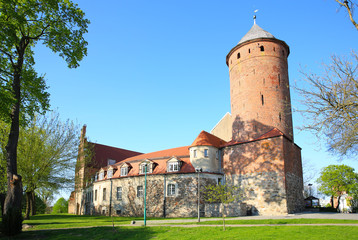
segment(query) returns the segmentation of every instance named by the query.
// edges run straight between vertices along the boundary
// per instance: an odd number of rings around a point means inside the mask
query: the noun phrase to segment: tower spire
[[[254,21],[254,25],[256,25],[256,17],[257,19],[256,14],[258,11],[258,10],[257,8],[254,12],[254,16],[253,17]]]

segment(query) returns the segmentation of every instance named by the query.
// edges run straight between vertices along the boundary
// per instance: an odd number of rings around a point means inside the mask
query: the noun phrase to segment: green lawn
[[[65,214],[60,215],[39,215],[23,222],[35,226],[31,230],[27,230],[11,239],[64,239],[68,240],[73,239],[286,239],[336,239],[358,239],[358,226],[270,226],[240,227],[227,227],[227,231],[223,231],[221,227],[210,227],[206,226],[192,227],[141,227],[127,227],[123,226],[115,227],[115,231],[110,227],[104,227],[104,225],[112,225],[112,218],[104,216],[80,216]],[[350,220],[310,219],[272,219],[270,220],[229,220],[226,224],[302,224],[325,223],[358,223],[358,221]],[[144,218],[114,217],[114,225],[129,224],[131,220],[141,220]],[[208,222],[202,222],[199,224],[217,224],[221,225],[223,221],[212,221]],[[90,227],[88,228],[66,229],[57,229],[60,228],[73,228],[76,227]],[[0,234],[0,238],[5,239],[5,237]],[[194,222],[184,224],[196,224]],[[56,229],[54,230],[45,230],[47,229]]]
[[[306,219],[302,218],[300,219],[274,219],[252,220],[226,220],[225,223],[229,225],[242,225],[263,224],[321,224],[328,223],[347,224],[351,223],[358,224],[358,220],[351,220],[329,219]],[[219,221],[203,221],[199,223],[193,221],[193,222],[178,223],[178,225],[194,225],[192,224],[199,225],[222,225],[224,221],[220,220],[217,220]]]
[[[342,226],[275,226],[273,227],[230,227],[224,232],[221,227],[202,227],[190,228],[168,227],[116,227],[116,232],[113,231],[111,227],[98,227],[86,229],[49,230],[35,231],[31,231],[25,232],[12,239],[87,239],[175,239],[201,239],[205,240],[210,239],[288,239],[316,239],[320,240],[354,239],[358,239],[358,227]]]

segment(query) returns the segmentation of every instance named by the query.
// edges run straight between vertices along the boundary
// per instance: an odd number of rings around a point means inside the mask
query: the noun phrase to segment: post
[[[198,222],[200,222],[200,172],[202,172],[202,168],[196,168],[195,170],[198,174],[198,204],[197,202],[198,208]]]
[[[145,182],[144,197],[144,226],[146,226],[146,194],[147,178],[147,164],[143,165],[145,166]]]

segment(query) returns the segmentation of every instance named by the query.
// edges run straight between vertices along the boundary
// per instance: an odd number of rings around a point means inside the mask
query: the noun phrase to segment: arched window
[[[239,59],[241,57],[240,52],[237,54],[237,59]]]
[[[260,46],[260,51],[264,51],[264,46]]]

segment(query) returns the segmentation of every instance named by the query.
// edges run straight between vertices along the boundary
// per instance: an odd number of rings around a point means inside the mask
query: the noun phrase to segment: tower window
[[[252,50],[248,49],[248,53],[251,53],[251,51]]]
[[[282,55],[286,56],[285,55],[285,51],[283,50],[282,50]]]
[[[204,157],[208,157],[209,153],[208,155],[208,149],[204,149]]]
[[[264,105],[264,97],[261,93],[261,97],[262,105]]]
[[[264,51],[264,46],[260,46],[260,51]]]
[[[275,51],[275,47],[273,47],[273,51]]]
[[[263,84],[265,84],[265,78],[263,78]]]
[[[237,59],[239,59],[241,57],[240,52],[237,54]]]
[[[279,113],[279,120],[281,123],[281,113]]]
[[[280,74],[278,74],[278,81],[280,86],[280,82],[281,78],[280,80]]]

